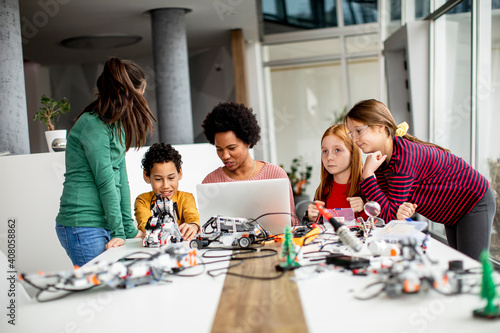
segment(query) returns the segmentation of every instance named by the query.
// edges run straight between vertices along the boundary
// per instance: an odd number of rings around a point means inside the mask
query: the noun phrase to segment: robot
[[[238,246],[242,248],[247,248],[253,243],[267,239],[267,234],[264,228],[256,221],[251,221],[245,218],[221,216],[217,215],[212,217],[202,226],[201,231],[190,243],[190,248],[206,248],[213,242],[217,242],[221,243],[225,246]]]
[[[87,290],[99,285],[105,285],[113,289],[126,289],[148,284],[168,281],[165,278],[170,275],[177,273],[188,267],[192,267],[197,265],[197,255],[196,250],[190,251],[180,244],[172,244],[162,248],[162,250],[147,257],[134,259],[132,258],[126,258],[112,263],[104,261],[89,263],[81,267],[75,266],[74,270],[53,273],[21,274],[19,278],[39,290],[39,294],[45,291],[49,295],[56,295],[54,299],[58,299],[60,295],[56,292],[74,292]],[[36,299],[40,300],[38,294]]]
[[[149,218],[145,227],[146,235],[143,240],[143,247],[159,247],[183,241],[182,236],[178,227],[177,220],[178,213],[177,204],[160,194],[155,194],[151,201],[151,210],[152,216]]]

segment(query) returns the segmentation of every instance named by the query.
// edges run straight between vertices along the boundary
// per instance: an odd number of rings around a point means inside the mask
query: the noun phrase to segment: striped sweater
[[[469,212],[482,197],[489,186],[487,179],[461,158],[438,148],[410,141],[396,136],[393,140],[393,153],[389,164],[380,166],[375,173],[375,177],[369,177],[361,182],[361,189],[367,199],[378,202],[381,207],[380,217],[386,221],[395,220],[399,206],[404,202],[410,202],[418,205],[415,211],[432,221],[442,223],[446,225],[452,225]]]

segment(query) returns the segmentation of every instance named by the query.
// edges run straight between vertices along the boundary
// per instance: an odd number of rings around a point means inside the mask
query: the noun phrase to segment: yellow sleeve
[[[179,213],[179,217],[178,224],[187,223],[194,223],[200,226],[199,214],[197,209],[196,204],[194,197],[191,193],[178,191],[177,194],[178,195],[177,200],[177,204]]]
[[[137,228],[144,232],[148,219],[152,216],[150,208],[151,201],[152,195],[153,197],[153,192],[148,192],[140,195],[136,198],[134,206],[135,213],[135,217],[138,225]]]

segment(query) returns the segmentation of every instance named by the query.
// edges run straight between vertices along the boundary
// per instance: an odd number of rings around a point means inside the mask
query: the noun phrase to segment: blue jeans
[[[105,251],[105,246],[110,240],[110,232],[107,230],[102,228],[88,227],[70,227],[61,225],[56,222],[56,232],[62,246],[74,265],[82,266]]]

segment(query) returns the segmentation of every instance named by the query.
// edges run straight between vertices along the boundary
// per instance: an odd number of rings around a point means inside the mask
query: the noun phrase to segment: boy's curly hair
[[[215,144],[214,134],[224,132],[233,131],[237,137],[245,143],[250,145],[250,148],[254,147],[256,143],[260,140],[260,127],[258,124],[257,119],[251,108],[248,108],[242,104],[231,102],[227,102],[225,103],[219,103],[206,117],[202,125],[205,136],[209,142],[213,145]]]
[[[155,163],[162,163],[173,162],[178,172],[180,172],[182,163],[181,156],[177,150],[173,148],[171,144],[159,143],[154,143],[148,150],[145,154],[142,160],[142,167],[148,177],[150,176],[151,169],[152,169]]]

